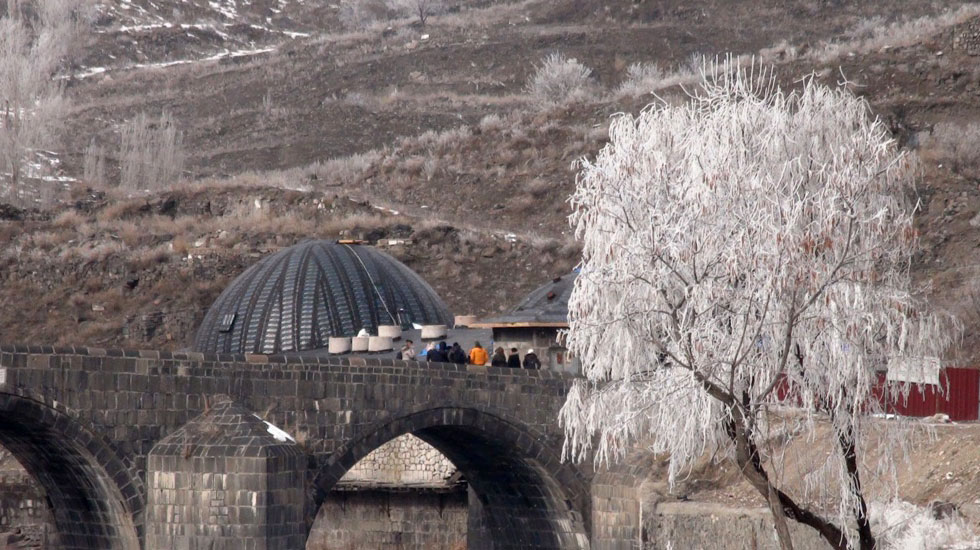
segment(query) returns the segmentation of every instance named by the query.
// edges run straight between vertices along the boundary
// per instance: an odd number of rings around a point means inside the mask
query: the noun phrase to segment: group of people
[[[528,350],[522,361],[517,348],[510,348],[510,355],[505,355],[504,347],[498,347],[491,358],[479,342],[475,342],[468,355],[458,343],[454,342],[450,348],[444,341],[437,343],[431,342],[422,352],[416,353],[412,339],[406,341],[396,357],[405,360],[420,360],[424,359],[429,362],[449,362],[459,364],[485,365],[489,362],[490,366],[532,369],[539,369],[542,364],[532,349]]]

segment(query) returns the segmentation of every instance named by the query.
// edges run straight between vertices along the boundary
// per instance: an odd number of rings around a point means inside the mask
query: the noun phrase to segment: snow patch
[[[111,69],[113,71],[118,71],[159,68],[165,68],[173,66],[204,62],[221,60],[221,59],[242,57],[259,55],[275,51],[277,47],[269,47],[265,48],[231,51],[226,49],[216,54],[207,57],[196,59],[184,59],[152,63],[139,63]],[[77,79],[84,79],[99,74],[109,72],[109,69],[102,67],[87,68],[73,76]]]
[[[896,500],[888,503],[871,503],[869,516],[878,539],[879,546],[884,550],[964,550],[980,548],[980,541],[963,520],[956,515],[937,519],[933,510],[917,506],[910,503]]]
[[[273,424],[260,418],[256,415],[252,415],[261,420],[266,425],[267,431],[275,440],[282,442],[289,442],[296,443],[296,440],[289,434]]]

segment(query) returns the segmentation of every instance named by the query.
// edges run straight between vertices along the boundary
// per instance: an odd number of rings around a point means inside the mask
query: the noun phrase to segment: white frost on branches
[[[882,121],[871,117],[866,103],[842,89],[832,89],[807,79],[796,92],[781,91],[767,71],[708,65],[701,88],[684,105],[653,104],[636,117],[624,114],[611,121],[608,144],[594,160],[582,160],[570,221],[583,245],[583,262],[569,305],[568,349],[580,359],[585,377],[569,394],[560,416],[566,435],[565,456],[575,459],[616,460],[636,441],[647,442],[654,453],[670,453],[670,482],[706,451],[720,451],[737,459],[741,443],[747,461],[766,449],[767,421],[783,378],[794,389],[793,403],[804,412],[803,431],[813,438],[817,418],[830,420],[831,436],[859,447],[867,427],[866,416],[881,411],[872,394],[878,371],[892,362],[939,357],[954,335],[948,319],[924,312],[910,290],[909,263],[918,239],[913,225],[915,158],[898,150]],[[836,524],[843,527],[854,513],[867,515],[840,451],[830,459],[839,489]],[[907,396],[908,384],[889,385],[891,399]]]

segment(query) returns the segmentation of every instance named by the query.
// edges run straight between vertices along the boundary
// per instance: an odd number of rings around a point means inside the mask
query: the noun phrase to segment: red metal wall
[[[914,417],[926,417],[941,413],[949,416],[951,421],[980,421],[980,369],[964,368],[944,368],[940,373],[940,381],[941,393],[937,386],[929,384],[912,384],[907,400],[900,400],[895,403],[889,403],[885,408],[888,413]],[[776,398],[780,401],[794,401],[792,390],[783,377],[776,386]],[[884,399],[885,373],[879,373],[877,386],[872,389],[872,396],[880,402]]]
[[[950,419],[956,421],[975,421],[980,420],[980,369],[954,368],[946,368],[940,380],[946,390],[944,396],[939,399],[937,412],[949,415]]]
[[[944,368],[940,373],[940,384],[942,391],[934,385],[926,384],[912,384],[907,402],[888,403],[887,412],[904,416],[925,417],[941,413],[949,416],[952,421],[980,421],[980,370],[964,368]],[[884,374],[879,376],[879,383],[884,383]],[[873,392],[881,400],[880,392]]]

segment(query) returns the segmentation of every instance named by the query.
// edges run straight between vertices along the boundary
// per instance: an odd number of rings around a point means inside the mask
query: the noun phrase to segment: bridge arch
[[[27,392],[8,393],[0,391],[0,442],[42,486],[51,507],[56,531],[52,546],[67,550],[140,550],[138,525],[144,509],[142,483],[132,475],[118,455],[106,441],[74,417],[61,404],[37,397]]]
[[[554,446],[560,442],[548,442],[546,437],[496,411],[489,411],[471,406],[433,406],[394,416],[363,431],[331,456],[315,476],[312,517],[316,515],[327,494],[349,469],[372,451],[395,437],[410,433],[422,439],[444,454],[463,473],[482,505],[484,527],[493,541],[493,550],[528,549],[588,549],[589,541],[585,527],[588,523],[588,483],[573,465],[562,463]]]

